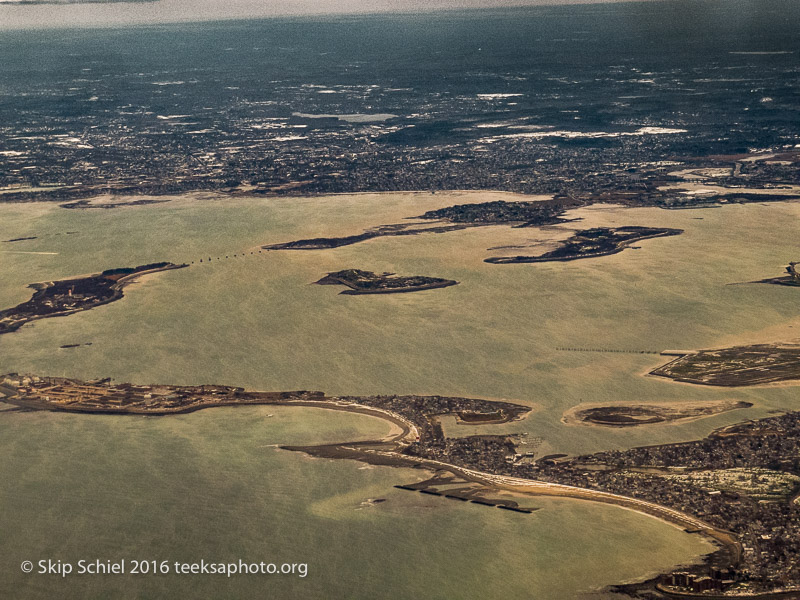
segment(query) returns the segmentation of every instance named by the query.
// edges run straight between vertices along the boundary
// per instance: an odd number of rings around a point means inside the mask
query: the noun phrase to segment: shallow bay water
[[[195,263],[186,269],[142,277],[118,302],[66,317],[41,320],[0,338],[0,370],[149,383],[222,383],[262,390],[316,389],[332,394],[422,393],[504,398],[536,407],[526,420],[501,426],[464,427],[446,423],[449,435],[523,431],[544,452],[574,453],[699,438],[716,427],[796,406],[796,387],[720,389],[684,385],[643,375],[666,359],[652,354],[563,351],[568,348],[643,351],[712,347],[746,341],[788,341],[797,337],[797,290],[769,285],[729,285],[777,275],[796,255],[795,230],[800,205],[792,203],[675,211],[596,206],[569,213],[584,220],[539,230],[493,226],[450,233],[384,238],[333,250],[258,252],[258,245],[320,235],[345,235],[417,215],[439,206],[514,196],[468,192],[453,194],[365,194],[319,198],[180,198],[164,204],[106,210],[67,210],[46,204],[0,205],[0,239],[35,236],[35,240],[1,244],[0,305],[7,308],[30,297],[26,284],[162,260]],[[72,597],[148,597],[201,590],[245,598],[269,588],[278,597],[316,598],[393,596],[472,597],[500,591],[509,597],[566,598],[652,573],[708,551],[708,544],[654,519],[614,507],[535,498],[530,503],[543,509],[527,517],[392,489],[421,476],[418,472],[312,459],[275,449],[272,444],[338,441],[384,434],[386,425],[366,417],[314,410],[269,407],[213,410],[169,418],[109,417],[0,411],[2,455],[1,525],[10,561],[0,585],[22,599],[46,592]],[[228,581],[176,577],[67,580],[21,575],[17,562],[49,555],[70,559],[158,554],[175,560],[238,556],[309,562],[306,580],[240,578]],[[538,244],[567,237],[572,229],[599,225],[679,226],[684,235],[643,241],[615,256],[561,263],[494,265],[482,262],[498,246]],[[684,423],[629,429],[570,427],[560,422],[563,411],[584,401],[690,401],[726,398],[751,401],[755,407]],[[342,297],[337,287],[310,285],[327,272],[348,268],[458,279],[458,286],[410,294]],[[360,503],[378,496],[388,501],[365,508]],[[63,350],[62,344],[92,344]]]
[[[571,598],[611,583],[610,579],[631,578],[669,566],[708,548],[700,540],[651,518],[612,507],[574,501],[531,499],[542,510],[527,516],[394,489],[393,484],[420,480],[420,473],[409,469],[369,468],[355,462],[312,459],[273,447],[279,442],[308,443],[381,435],[389,428],[379,420],[337,412],[273,407],[217,409],[171,418],[125,417],[0,412],[1,527],[5,551],[0,596],[18,599],[52,597],[81,599],[197,597],[210,598],[447,598],[502,597]],[[187,562],[292,562],[308,564],[308,576],[223,575],[24,575],[18,565],[24,560],[48,559],[76,564],[80,560],[125,560],[163,560]],[[369,506],[369,499],[386,500]]]

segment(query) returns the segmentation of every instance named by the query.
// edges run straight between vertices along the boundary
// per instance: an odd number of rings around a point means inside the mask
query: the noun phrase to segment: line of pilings
[[[585,352],[608,353],[642,354],[649,354],[660,355],[661,351],[649,350],[623,349],[605,348],[571,347],[557,347],[556,350],[570,352]]]
[[[263,253],[262,249],[257,251],[245,252],[228,255],[223,256],[202,258],[196,261],[192,261],[188,264],[204,264],[213,262],[242,257],[253,256],[258,255]]]

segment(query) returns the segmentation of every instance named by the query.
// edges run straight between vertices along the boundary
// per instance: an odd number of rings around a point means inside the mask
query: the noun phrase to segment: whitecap
[[[502,99],[516,97],[520,97],[524,95],[520,93],[484,93],[482,94],[477,94],[477,98],[484,100]]]

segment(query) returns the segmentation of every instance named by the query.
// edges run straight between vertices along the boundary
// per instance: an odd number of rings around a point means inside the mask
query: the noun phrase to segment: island
[[[442,233],[464,229],[470,226],[465,224],[445,224],[433,226],[421,226],[417,224],[393,224],[379,226],[359,234],[347,236],[329,238],[325,237],[304,239],[281,243],[261,246],[265,250],[311,250],[330,249],[350,245],[377,238],[416,235],[426,233]]]
[[[735,387],[786,382],[800,379],[800,344],[757,344],[710,350],[690,351],[671,351],[662,353],[677,356],[674,360],[650,372],[650,375],[669,378],[677,381],[701,385]]]
[[[468,228],[495,225],[505,225],[515,227],[527,227],[549,225],[566,222],[562,215],[571,205],[552,201],[520,202],[494,201],[484,203],[457,205],[427,212],[415,219],[436,220],[435,226],[414,222],[402,224],[382,225],[359,234],[332,238],[312,238],[262,246],[263,250],[314,250],[335,248],[387,236],[404,236],[428,233],[444,233]],[[489,257],[484,262],[495,264],[525,263],[572,260],[605,256],[618,253],[638,241],[652,238],[678,235],[684,232],[680,229],[633,226],[625,226],[616,228],[600,227],[577,231],[555,250],[536,256]]]
[[[711,416],[733,410],[753,407],[753,403],[733,400],[721,400],[719,401],[691,402],[649,402],[634,404],[619,404],[615,403],[599,404],[581,404],[572,408],[565,412],[561,422],[570,425],[591,425],[611,427],[629,427],[689,420]]]
[[[17,330],[25,324],[34,320],[67,315],[86,310],[121,299],[123,295],[123,289],[141,275],[181,268],[188,266],[184,264],[179,265],[167,262],[160,262],[129,268],[119,268],[106,270],[101,273],[71,279],[31,284],[30,287],[36,290],[31,299],[14,307],[0,311],[0,334],[9,333]]]
[[[59,206],[66,209],[112,209],[131,206],[141,206],[169,202],[168,199],[145,198],[135,199],[118,198],[114,197],[102,201],[103,196],[78,200],[61,204]]]
[[[718,548],[701,563],[641,583],[617,586],[616,590],[642,598],[703,597],[709,590],[719,598],[779,597],[800,593],[800,509],[794,501],[800,494],[800,410],[718,429],[702,440],[600,452],[574,457],[558,454],[536,457],[534,452],[519,453],[518,447],[525,442],[520,435],[477,435],[455,438],[445,436],[439,419],[444,416],[472,415],[462,422],[509,422],[525,417],[531,408],[517,403],[456,397],[402,395],[330,397],[315,391],[256,392],[225,385],[188,386],[116,384],[106,379],[85,382],[73,379],[10,374],[0,377],[0,401],[26,409],[114,414],[170,415],[219,406],[264,405],[301,406],[348,411],[382,418],[393,425],[392,432],[379,440],[308,446],[282,446],[284,450],[300,451],[318,457],[352,459],[373,464],[420,468],[433,473],[429,480],[397,487],[434,496],[525,513],[535,510],[518,504],[520,498],[545,495],[609,503],[655,516],[713,540]]]
[[[457,285],[457,281],[439,278],[420,276],[398,276],[393,273],[387,273],[377,274],[373,272],[356,269],[347,269],[330,273],[314,283],[321,285],[343,285],[350,288],[339,293],[349,295],[378,294],[414,292],[431,289],[442,288]]]
[[[679,229],[645,227],[633,226],[614,228],[600,227],[576,231],[574,235],[566,240],[556,249],[537,256],[492,257],[484,260],[488,263],[497,264],[530,263],[554,261],[568,261],[585,258],[592,258],[616,254],[638,241],[651,238],[678,235],[684,232]]]

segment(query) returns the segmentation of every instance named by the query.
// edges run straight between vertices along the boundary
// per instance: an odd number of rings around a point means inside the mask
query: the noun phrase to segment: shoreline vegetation
[[[345,295],[404,293],[441,288],[457,285],[458,281],[422,276],[398,276],[393,273],[387,273],[377,274],[373,272],[356,269],[348,269],[329,273],[324,277],[314,283],[321,285],[343,285],[350,288],[339,293]]]
[[[719,547],[700,564],[690,568],[692,580],[705,576],[718,590],[736,588],[740,596],[786,587],[787,576],[794,583],[791,569],[779,580],[765,577],[770,551],[751,552],[753,545],[775,543],[774,520],[800,528],[800,510],[786,498],[766,504],[757,502],[754,489],[738,480],[734,485],[715,483],[730,468],[759,474],[752,481],[800,471],[800,413],[796,412],[719,429],[703,440],[568,457],[550,455],[533,462],[516,452],[517,435],[477,435],[460,438],[446,438],[439,418],[454,414],[464,423],[506,423],[526,417],[531,408],[511,402],[436,396],[328,396],[314,391],[254,392],[235,387],[215,385],[187,386],[114,384],[108,379],[85,382],[72,379],[10,374],[0,378],[0,401],[25,409],[107,414],[172,415],[219,406],[258,405],[302,406],[346,411],[383,418],[395,429],[383,439],[309,446],[284,446],[280,448],[326,458],[353,459],[372,464],[421,468],[433,472],[432,480],[399,487],[529,514],[532,510],[505,496],[556,496],[604,502],[647,514],[713,540]],[[630,592],[681,589],[672,573],[635,586],[619,586],[619,590]],[[759,527],[753,528],[754,518],[773,534],[763,536]],[[787,530],[783,536],[800,544],[800,537]],[[758,490],[768,489],[774,496],[773,485],[762,483]],[[779,491],[794,498],[794,488]],[[779,548],[789,543],[781,538]]]
[[[129,268],[110,269],[103,272],[82,277],[48,282],[30,284],[28,287],[36,290],[31,299],[14,307],[0,311],[0,334],[9,333],[17,330],[24,325],[35,320],[68,315],[87,310],[119,300],[124,296],[123,289],[135,281],[138,276],[187,267],[189,265],[161,262]]]

